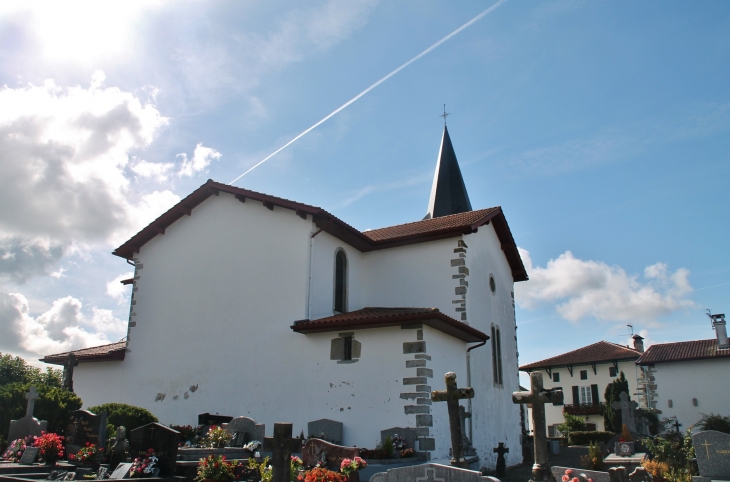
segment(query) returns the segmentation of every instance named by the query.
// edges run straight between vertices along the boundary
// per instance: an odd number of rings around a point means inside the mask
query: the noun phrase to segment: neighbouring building
[[[564,404],[559,406],[550,404],[545,406],[548,437],[561,436],[556,426],[564,422],[564,413],[579,416],[585,420],[589,430],[604,430],[604,390],[623,372],[628,382],[631,394],[635,393],[637,386],[637,368],[634,362],[641,356],[643,349],[643,338],[634,334],[634,349],[610,342],[602,341],[559,355],[540,361],[521,366],[520,370],[528,373],[538,370],[544,371],[544,388],[549,389],[561,389],[564,394]]]
[[[724,314],[711,315],[713,327],[716,332],[716,338],[710,339],[658,344],[651,345],[635,363],[641,368],[639,380],[639,401],[642,406],[660,410],[663,417],[676,417],[685,431],[700,420],[704,414],[730,415],[730,386],[728,382],[730,371],[730,345],[728,341]]]
[[[74,387],[86,406],[107,402],[123,402],[150,409],[163,423],[193,424],[201,412],[248,416],[272,430],[274,422],[294,422],[294,432],[306,431],[308,422],[324,418],[344,423],[343,444],[374,449],[382,430],[403,426],[417,435],[417,449],[437,458],[449,457],[450,439],[446,404],[430,401],[430,390],[444,389],[444,373],[454,371],[461,388],[471,384],[477,396],[462,403],[471,415],[463,424],[483,467],[495,468],[494,448],[501,442],[512,448],[520,445],[520,407],[510,399],[519,386],[513,284],[528,278],[501,207],[472,210],[448,132],[444,128],[427,215],[423,220],[361,232],[321,208],[223,184],[208,181],[113,252],[134,266],[128,336],[123,342],[74,352],[79,364],[74,373]],[[46,363],[65,364],[68,352],[44,357]],[[507,453],[507,465],[522,463],[520,449]]]

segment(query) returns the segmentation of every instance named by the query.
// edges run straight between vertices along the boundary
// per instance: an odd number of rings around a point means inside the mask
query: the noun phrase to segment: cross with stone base
[[[431,400],[435,402],[447,401],[452,447],[452,454],[451,465],[456,467],[467,468],[467,463],[464,457],[463,436],[461,428],[461,419],[459,409],[459,400],[473,398],[474,394],[473,388],[457,388],[456,378],[456,374],[452,372],[445,373],[446,390],[431,392]]]
[[[36,390],[35,386],[31,386],[28,393],[24,396],[28,400],[26,413],[26,417],[32,418],[33,416],[34,406],[35,400],[39,398]]]
[[[509,448],[505,447],[503,442],[498,443],[498,447],[493,449],[493,453],[497,453],[498,457],[496,465],[496,473],[499,475],[503,475],[506,471],[506,463],[504,455],[505,453],[509,453]]]
[[[514,392],[512,398],[514,404],[532,404],[532,423],[534,438],[534,462],[531,480],[535,482],[555,480],[551,472],[548,460],[545,407],[545,403],[559,404],[563,402],[563,395],[562,390],[544,390],[542,372],[532,372],[530,375],[531,387],[530,391],[522,391]]]
[[[610,406],[615,410],[621,410],[621,419],[623,424],[625,424],[630,432],[636,432],[634,416],[634,412],[638,406],[637,402],[629,400],[629,395],[625,392],[621,392],[619,396],[620,401],[614,401]]]
[[[272,469],[272,482],[290,482],[291,462],[291,452],[301,452],[302,441],[298,438],[292,438],[293,423],[274,423],[274,437],[264,437],[264,443],[263,450],[272,452],[272,457],[271,461]]]

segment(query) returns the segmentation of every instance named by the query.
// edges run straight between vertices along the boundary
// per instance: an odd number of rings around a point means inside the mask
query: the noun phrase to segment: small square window
[[[554,373],[553,374],[553,382],[560,382],[560,374],[556,372]]]
[[[580,373],[580,379],[583,380],[587,380],[588,376],[588,374],[587,370],[581,370]]]
[[[610,377],[616,377],[617,375],[617,371],[616,367],[612,366],[610,367],[609,368],[609,373]]]

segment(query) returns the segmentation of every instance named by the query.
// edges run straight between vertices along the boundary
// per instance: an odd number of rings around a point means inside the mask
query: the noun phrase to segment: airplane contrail
[[[499,0],[490,7],[437,42],[388,74],[373,84],[341,106],[319,121],[301,133],[287,143],[259,162],[237,177],[228,184],[231,185],[250,172],[283,150],[308,133],[353,103],[373,89],[412,63],[416,61],[476,22],[493,11],[507,0]]]

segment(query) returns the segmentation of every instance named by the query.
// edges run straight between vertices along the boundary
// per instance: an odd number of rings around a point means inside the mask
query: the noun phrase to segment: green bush
[[[702,418],[698,424],[702,431],[711,430],[717,431],[725,433],[730,434],[730,417],[713,414],[711,413],[710,415],[704,414]]]
[[[632,393],[622,370],[617,378],[607,385],[604,394],[605,403],[604,416],[604,426],[607,431],[621,432],[622,428],[621,411],[612,408],[612,403],[616,401],[620,401],[620,392]]]
[[[568,437],[570,445],[588,445],[592,442],[602,442],[606,443],[617,434],[605,431],[577,431],[569,433]]]
[[[35,418],[48,421],[48,431],[64,435],[72,412],[79,409],[82,405],[82,401],[78,396],[71,392],[55,386],[37,384],[38,398],[35,403],[34,414]],[[25,416],[27,401],[25,397],[32,383],[22,383],[14,382],[0,386],[0,433],[0,437],[7,439],[10,421]]]
[[[652,456],[654,461],[665,463],[669,466],[669,471],[665,474],[665,478],[671,482],[691,482],[694,470],[692,461],[695,457],[695,453],[689,429],[683,437],[681,434],[668,434],[667,438],[659,437],[652,439],[642,439],[642,444],[647,447]]]
[[[572,432],[576,432],[585,431],[586,427],[585,420],[580,417],[566,413],[564,413],[564,423],[557,426],[557,428],[562,434],[566,436]]]
[[[107,403],[97,406],[89,407],[87,410],[95,414],[100,414],[105,410],[107,413],[107,422],[115,427],[123,426],[127,429],[127,433],[136,428],[151,423],[159,421],[151,412],[143,408],[121,403]]]
[[[42,385],[62,387],[62,371],[57,369],[47,368],[45,372],[38,368],[27,364],[22,358],[0,353],[0,386],[12,383],[16,383],[31,384],[37,386]]]
[[[384,442],[382,447],[383,451],[387,454],[388,458],[393,458],[394,449],[393,442],[391,436],[387,436]]]

